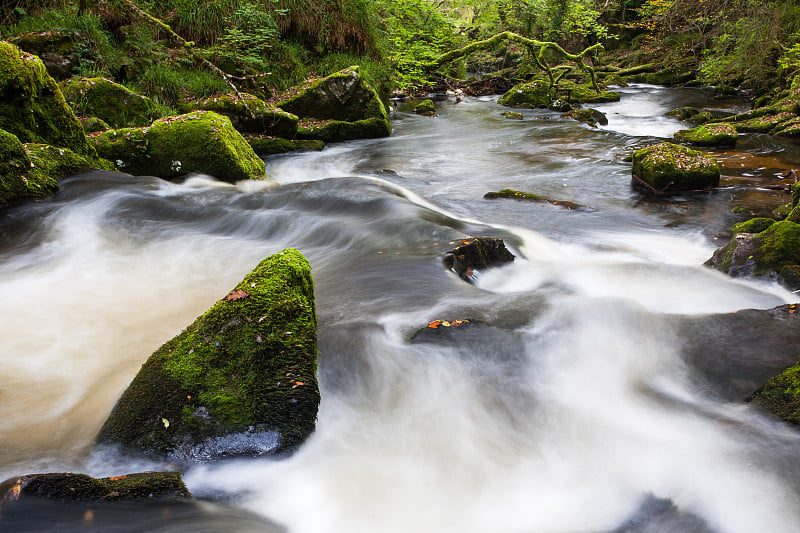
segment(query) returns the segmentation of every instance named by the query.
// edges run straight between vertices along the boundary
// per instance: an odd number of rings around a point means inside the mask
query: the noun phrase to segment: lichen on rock
[[[151,355],[120,399],[98,435],[98,442],[119,444],[130,450],[167,456],[177,459],[211,459],[229,455],[256,455],[290,449],[299,445],[314,429],[319,397],[316,375],[316,318],[312,280],[309,263],[297,250],[288,249],[266,258],[231,291],[181,333]]]
[[[718,186],[720,177],[720,166],[714,158],[706,156],[701,152],[679,145],[665,142],[638,150],[632,154],[632,173],[635,184],[643,186],[652,192],[658,193],[703,190]]]
[[[191,172],[199,172],[211,175],[223,181],[233,182],[248,179],[264,179],[265,164],[256,154],[244,138],[232,125],[228,118],[209,111],[195,111],[187,114],[168,117],[157,120],[148,128],[127,128],[96,133],[91,135],[97,149],[102,156],[116,164],[119,170],[136,175],[150,175],[166,179],[173,179]]]

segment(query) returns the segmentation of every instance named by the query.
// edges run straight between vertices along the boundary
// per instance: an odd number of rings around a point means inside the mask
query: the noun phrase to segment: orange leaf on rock
[[[239,300],[247,297],[251,294],[249,292],[239,289],[237,289],[228,294],[225,298],[226,300],[231,301]]]
[[[427,327],[430,328],[437,329],[443,323],[439,319],[428,324]]]

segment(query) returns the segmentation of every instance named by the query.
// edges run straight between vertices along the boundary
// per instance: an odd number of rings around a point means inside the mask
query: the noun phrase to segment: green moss
[[[686,121],[699,114],[701,111],[693,107],[681,107],[672,110],[666,113],[666,116],[678,119],[682,121]]]
[[[58,191],[59,187],[55,177],[51,175],[33,171],[33,164],[19,139],[12,134],[0,129],[0,206],[27,199],[48,198]]]
[[[111,128],[106,122],[99,118],[95,117],[82,117],[79,119],[86,134],[94,133],[111,129]]]
[[[753,403],[763,408],[773,415],[791,424],[800,425],[800,362],[777,376],[772,378],[754,393],[752,400]]]
[[[608,121],[605,114],[595,109],[574,109],[562,115],[561,118],[570,119],[584,123],[592,127],[597,127],[598,124],[608,125]]]
[[[239,180],[264,178],[265,166],[241,134],[235,130],[228,118],[209,111],[196,111],[188,114],[168,117],[157,120],[148,128],[128,128],[97,133],[91,136],[99,153],[116,165],[119,170],[136,175],[151,175],[166,179],[171,179],[193,172],[205,173],[224,181],[234,182]]]
[[[772,225],[754,238],[754,244],[758,247],[752,255],[756,265],[754,275],[760,275],[780,272],[784,266],[800,264],[800,225],[790,221],[781,221]]]
[[[497,102],[501,105],[512,107],[535,108],[548,108],[556,97],[555,92],[550,86],[549,82],[541,80],[535,80],[535,81],[519,84],[513,87],[502,96]]]
[[[298,94],[278,103],[278,107],[302,118],[354,122],[369,119],[388,120],[387,111],[374,87],[363,79],[357,66],[353,66],[333,74],[325,78],[307,83],[302,87]]]
[[[265,156],[296,151],[319,151],[325,148],[325,143],[320,140],[293,140],[277,137],[262,137],[248,136],[245,138],[258,156]]]
[[[699,190],[718,185],[720,176],[720,167],[716,160],[701,153],[683,146],[670,143],[662,143],[638,150],[632,155],[632,174],[658,191],[684,191]]]
[[[566,82],[561,84],[557,88],[557,94],[565,99],[572,104],[593,103],[616,102],[620,100],[620,93],[613,91],[602,91],[598,93],[590,84]]]
[[[133,449],[168,454],[181,445],[194,445],[214,436],[246,431],[250,428],[279,431],[282,436],[281,448],[296,446],[313,431],[319,398],[316,380],[316,320],[312,279],[308,262],[298,251],[289,249],[266,258],[227,295],[176,337],[169,341],[150,357],[117,404],[98,436],[99,442],[114,442]]]
[[[303,139],[317,139],[327,143],[341,141],[390,136],[392,127],[387,119],[372,118],[350,122],[334,120],[322,121],[300,121],[296,138]]]
[[[268,104],[259,98],[242,92],[240,95],[230,94],[206,99],[191,105],[193,109],[213,111],[229,118],[236,129],[241,132],[280,137],[290,139],[294,137],[297,130],[298,117],[277,107]]]
[[[710,111],[704,111],[692,116],[685,121],[696,124],[703,124],[711,122],[715,122],[719,120],[716,114]]]
[[[686,130],[680,130],[674,134],[675,139],[681,141],[700,146],[735,146],[738,136],[737,130],[729,124],[721,123],[710,123]]]
[[[91,145],[87,142],[81,125],[67,104],[55,81],[48,75],[42,62],[35,56],[23,52],[18,48],[6,42],[0,41],[0,128],[16,135],[21,142],[41,143],[70,149],[77,154],[86,156],[92,159],[96,158],[96,154]]]
[[[787,265],[782,268],[779,273],[778,280],[782,285],[793,291],[800,289],[800,265]]]
[[[72,104],[73,108],[78,114],[98,117],[115,128],[126,127],[139,127],[149,125],[157,116],[154,112],[155,106],[149,98],[138,94],[117,83],[104,78],[76,78],[63,83],[62,88],[66,100]]]
[[[414,112],[421,115],[428,116],[436,116],[436,109],[435,105],[433,101],[429,99],[425,99],[418,104],[414,107]]]
[[[793,113],[787,111],[776,114],[770,114],[764,115],[747,120],[735,123],[736,130],[741,133],[768,133],[777,128],[780,130],[780,126],[796,117],[797,116]]]
[[[778,126],[775,134],[776,136],[794,138],[800,138],[800,116],[793,119],[783,123]]]
[[[524,117],[522,113],[506,111],[501,113],[505,118],[513,120],[523,120]]]
[[[770,218],[754,218],[749,220],[735,224],[732,228],[732,234],[735,235],[741,233],[759,233],[765,230],[774,224],[776,221]]]
[[[495,199],[504,198],[525,201],[549,203],[554,205],[558,205],[567,209],[578,209],[583,208],[586,206],[567,201],[554,200],[550,198],[543,197],[530,193],[509,189],[504,189],[494,192],[489,192],[484,195],[484,198],[489,199]]]
[[[99,168],[111,171],[114,167],[107,161],[100,165],[95,161],[77,154],[66,148],[59,148],[48,145],[29,143],[24,146],[32,164],[31,173],[43,180],[48,178],[52,179],[90,169]]]
[[[106,478],[93,478],[85,474],[63,473],[34,474],[10,479],[0,484],[0,502],[8,495],[14,499],[29,497],[44,498],[66,503],[79,502],[132,502],[191,499],[191,495],[182,480],[179,472],[144,472]]]

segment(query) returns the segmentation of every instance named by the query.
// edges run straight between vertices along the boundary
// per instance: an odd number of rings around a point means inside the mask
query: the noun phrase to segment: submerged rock
[[[148,128],[126,128],[95,133],[91,136],[99,153],[116,165],[119,170],[136,175],[149,175],[167,179],[171,179],[193,172],[207,173],[223,181],[233,182],[248,179],[264,179],[265,164],[256,154],[244,138],[232,125],[228,118],[209,111],[196,111],[184,115],[172,116],[157,120]]]
[[[549,203],[553,205],[557,205],[569,209],[577,209],[586,208],[586,206],[572,202],[566,201],[554,200],[550,198],[542,197],[532,193],[528,193],[510,189],[504,189],[494,192],[489,192],[484,195],[484,198],[489,199],[494,199],[505,198],[525,201]]]
[[[674,138],[677,140],[700,146],[715,146],[726,147],[735,145],[738,137],[738,133],[736,128],[729,124],[723,123],[709,123],[693,128],[679,131],[674,134]]]
[[[463,245],[446,253],[443,260],[446,267],[454,272],[465,281],[472,282],[478,271],[515,261],[515,257],[506,247],[502,239],[490,237],[479,237],[462,240]]]
[[[757,233],[745,233],[740,231],[734,235],[729,244],[716,250],[711,258],[705,264],[735,277],[752,276],[762,276],[781,281],[792,289],[800,289],[800,286],[794,286],[796,268],[800,263],[800,224],[787,220],[764,225],[765,229]],[[752,221],[751,231],[762,229]]]
[[[40,59],[21,50],[8,42],[0,41],[0,128],[12,133],[23,143],[34,143],[47,144],[60,148],[65,148],[99,163],[95,150],[87,141],[82,126],[66,102],[57,84],[49,75]]]
[[[177,460],[202,460],[234,455],[259,455],[293,449],[313,432],[320,398],[315,374],[317,353],[316,318],[312,278],[308,262],[297,250],[288,249],[266,258],[229,293],[182,332],[151,355],[120,399],[99,433],[97,442],[118,444],[129,450],[172,457]]]
[[[182,480],[179,472],[144,472],[106,478],[94,478],[84,474],[64,473],[33,474],[11,478],[0,484],[0,509],[32,497],[52,500],[64,503],[132,502],[189,500],[192,496]]]
[[[298,134],[299,138],[314,138],[329,142],[343,140],[388,136],[391,132],[387,111],[375,88],[363,79],[357,66],[352,66],[322,79],[310,82],[301,87],[297,94],[276,104],[280,108],[302,118]],[[308,121],[313,118],[313,123]]]
[[[242,93],[240,95],[230,94],[206,99],[191,105],[193,109],[212,111],[228,117],[237,130],[243,133],[281,137],[288,139],[293,139],[297,131],[298,116],[277,107],[268,104],[262,100],[250,94]]]
[[[598,124],[603,125],[608,125],[608,120],[606,114],[594,109],[574,109],[564,114],[563,114],[561,118],[572,119],[586,124],[592,127],[597,127]]]
[[[701,152],[671,143],[663,143],[640,149],[632,154],[632,174],[635,184],[642,186],[651,192],[659,194],[686,191],[706,190],[718,185],[720,177],[720,166],[714,158],[706,156]]]
[[[425,116],[436,116],[436,108],[434,102],[430,99],[426,99],[418,103],[414,108],[414,113],[419,114]]]
[[[505,118],[513,120],[523,120],[524,118],[523,114],[519,112],[515,112],[508,111],[500,113],[505,117]]]
[[[93,78],[78,78],[62,83],[62,90],[66,99],[78,114],[97,117],[115,128],[126,127],[138,127],[145,126],[151,123],[153,119],[158,118],[152,101],[147,97],[140,95],[109,79],[97,77]]]

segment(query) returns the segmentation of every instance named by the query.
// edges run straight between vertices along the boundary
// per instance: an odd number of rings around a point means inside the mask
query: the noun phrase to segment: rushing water
[[[391,138],[338,144],[318,153],[285,155],[267,160],[271,182],[228,185],[198,175],[178,185],[151,178],[96,172],[69,177],[56,200],[15,207],[0,218],[0,477],[43,471],[78,471],[100,476],[165,467],[92,450],[93,437],[146,356],[220,298],[265,256],[295,246],[310,259],[315,277],[319,324],[321,406],[316,433],[289,459],[240,459],[196,466],[184,474],[198,504],[95,507],[40,505],[0,517],[9,530],[227,531],[356,532],[709,532],[800,531],[800,436],[741,402],[744,389],[732,395],[687,362],[686,354],[714,337],[681,330],[685,316],[772,307],[798,298],[773,284],[732,279],[701,266],[732,222],[731,205],[764,210],[788,201],[786,194],[758,187],[779,182],[778,173],[800,163],[796,147],[754,135],[737,150],[716,152],[726,167],[721,189],[713,194],[652,200],[632,190],[626,154],[686,126],[662,115],[672,107],[696,104],[730,109],[733,104],[713,101],[703,91],[627,88],[620,103],[597,106],[609,114],[610,126],[595,130],[542,110],[524,110],[524,121],[506,120],[492,98],[442,103],[435,120],[397,110]],[[480,273],[475,287],[443,269],[440,256],[460,238],[478,235],[502,236],[519,258],[507,267]],[[448,342],[409,342],[413,332],[434,319],[482,319],[488,327]],[[554,205],[482,199],[486,191],[513,188],[586,205],[571,211]]]

